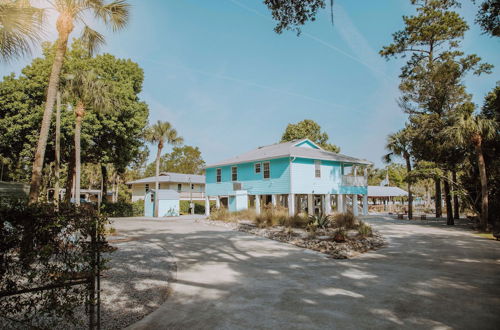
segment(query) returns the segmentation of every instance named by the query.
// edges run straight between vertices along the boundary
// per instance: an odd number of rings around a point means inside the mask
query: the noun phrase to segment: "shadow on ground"
[[[214,226],[209,226],[188,220],[167,222],[130,220],[117,221],[114,226],[127,235],[140,237],[140,244],[155,244],[172,253],[177,261],[177,277],[173,285],[173,293],[160,308],[131,327],[139,329],[174,328],[285,328],[291,329],[308,328],[435,328],[497,328],[500,321],[500,243],[474,237],[469,231],[389,221],[380,218],[366,220],[387,237],[389,246],[380,250],[368,253],[351,260],[332,260],[321,254],[274,241]],[[134,264],[151,257],[137,253],[130,256]],[[121,289],[126,296],[126,286]],[[131,307],[137,302],[130,300]]]

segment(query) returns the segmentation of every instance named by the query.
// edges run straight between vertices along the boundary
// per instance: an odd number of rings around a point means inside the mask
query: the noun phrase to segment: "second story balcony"
[[[345,186],[367,186],[367,177],[363,176],[357,176],[343,175],[342,178],[342,185]]]

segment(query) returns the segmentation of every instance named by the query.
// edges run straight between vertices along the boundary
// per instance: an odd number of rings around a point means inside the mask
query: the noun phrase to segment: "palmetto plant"
[[[183,138],[179,136],[176,130],[172,126],[169,122],[163,122],[158,120],[155,124],[150,127],[146,132],[145,137],[148,142],[155,144],[157,144],[156,168],[155,175],[156,175],[155,182],[155,206],[154,213],[155,217],[158,217],[158,201],[159,179],[160,162],[162,149],[164,148],[165,143],[172,145],[178,145],[183,143]]]
[[[390,152],[384,156],[384,161],[388,163],[391,162],[393,157],[396,156],[402,157],[405,160],[407,172],[407,176],[409,175],[412,169],[411,162],[411,134],[410,129],[406,128],[388,136],[387,140],[386,149]],[[411,181],[409,177],[407,177],[408,193],[408,219],[412,219],[413,211],[412,203],[413,199],[411,187]]]
[[[75,134],[74,138],[75,148],[75,195],[76,205],[80,204],[81,163],[81,129],[83,120],[87,109],[92,108],[94,111],[105,112],[115,111],[115,104],[110,96],[111,86],[97,75],[93,70],[88,71],[79,71],[74,74],[65,76],[65,85],[64,89],[66,98],[74,100],[75,126]]]
[[[44,10],[32,7],[28,1],[24,0],[0,0],[0,60],[5,61],[21,56],[30,52],[31,48],[35,43],[39,42],[43,34],[42,28],[44,16]]]
[[[68,38],[74,29],[75,24],[83,25],[83,29],[82,38],[88,47],[91,53],[104,43],[104,36],[91,28],[85,21],[85,17],[91,16],[109,26],[115,31],[121,29],[127,24],[129,15],[129,6],[125,0],[116,0],[109,2],[101,0],[51,0],[52,7],[58,14],[56,25],[58,36],[56,44],[55,56],[50,75],[44,112],[33,165],[29,199],[30,203],[35,203],[38,199],[44,158],[52,112],[55,101],[65,54],[67,49]]]
[[[482,228],[486,228],[488,219],[488,181],[486,171],[486,166],[482,146],[483,142],[492,138],[497,134],[498,128],[495,121],[490,119],[484,118],[478,115],[472,114],[469,112],[459,114],[455,119],[453,125],[447,128],[443,133],[447,138],[462,146],[473,145],[476,154],[481,185],[481,212],[480,223]]]

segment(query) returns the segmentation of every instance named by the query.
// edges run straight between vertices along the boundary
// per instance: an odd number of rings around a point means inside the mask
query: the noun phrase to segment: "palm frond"
[[[97,52],[99,48],[105,44],[105,39],[103,35],[89,27],[88,25],[85,25],[82,34],[81,38],[88,50],[91,56]]]
[[[104,5],[103,1],[93,0],[92,8],[93,8],[96,18],[102,19],[106,25],[110,25],[114,32],[115,31],[119,30],[126,26],[128,22],[129,18],[129,13],[130,5],[124,0],[116,0]]]
[[[30,53],[33,46],[40,41],[44,34],[43,32],[44,10],[32,7],[25,1],[2,1],[0,4],[0,58],[5,61],[25,55]]]

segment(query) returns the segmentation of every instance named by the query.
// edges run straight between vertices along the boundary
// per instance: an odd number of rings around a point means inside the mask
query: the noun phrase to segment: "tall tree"
[[[39,42],[43,34],[44,10],[38,8],[32,7],[28,1],[24,0],[0,0],[0,58],[4,61],[8,61],[26,54],[30,52],[34,44]]]
[[[89,107],[95,111],[106,112],[114,111],[116,105],[110,97],[110,86],[103,80],[92,70],[88,71],[77,71],[68,77],[64,89],[70,99],[72,97],[75,101],[74,108],[75,118],[75,132],[74,137],[75,149],[75,199],[76,205],[80,205],[81,166],[81,136],[82,122]]]
[[[288,124],[281,138],[281,142],[286,142],[307,138],[314,142],[327,151],[336,152],[336,153],[340,152],[340,148],[337,146],[328,142],[329,138],[328,134],[326,132],[322,132],[319,124],[314,121],[309,119],[306,119],[302,121],[295,124]]]
[[[496,0],[485,0],[481,2],[479,10],[476,16],[476,21],[480,26],[486,34],[490,34],[491,36],[500,37],[500,1]]]
[[[412,139],[410,130],[406,128],[398,132],[390,135],[389,135],[387,140],[386,149],[390,152],[383,157],[386,162],[391,162],[393,156],[398,156],[404,159],[406,165],[406,169],[407,173],[405,177],[405,181],[407,182],[408,196],[408,219],[413,219],[413,198],[411,186],[411,173],[412,169],[411,160],[411,141]]]
[[[65,54],[67,50],[67,45],[69,37],[75,27],[75,23],[79,23],[83,24],[83,30],[82,38],[88,46],[91,53],[105,41],[103,35],[91,28],[85,21],[85,17],[90,16],[94,17],[106,25],[110,26],[115,31],[124,27],[128,23],[129,10],[129,6],[125,0],[117,0],[107,3],[102,0],[59,0],[52,3],[58,14],[56,25],[58,36],[56,43],[56,49],[48,84],[45,107],[32,169],[32,174],[29,197],[29,202],[33,203],[38,200],[45,152],[52,114],[55,101]]]
[[[485,140],[493,139],[497,131],[496,124],[494,120],[489,119],[473,114],[469,111],[463,111],[465,112],[457,116],[453,126],[448,127],[444,132],[445,135],[451,139],[462,145],[473,145],[476,155],[481,184],[481,219],[480,223],[482,228],[486,229],[488,221],[488,182],[486,169],[486,165],[483,152],[483,144]]]
[[[264,4],[270,9],[273,17],[278,23],[274,30],[277,33],[281,33],[285,30],[292,30],[300,34],[301,28],[307,21],[315,21],[318,10],[325,8],[325,0],[264,0]],[[333,0],[329,0],[331,11],[333,6]],[[333,22],[333,10],[332,13],[332,20]]]
[[[198,147],[185,145],[178,147],[174,147],[171,153],[168,153],[161,157],[160,172],[170,172],[192,174],[202,174],[203,172],[205,163],[201,155],[201,153]],[[151,176],[155,175],[155,162],[148,165],[144,174],[146,176]]]
[[[161,153],[166,143],[173,145],[178,145],[183,143],[183,138],[179,136],[176,130],[172,126],[169,122],[163,122],[158,120],[155,124],[150,127],[146,133],[145,139],[153,144],[157,144],[156,166],[155,177],[155,209],[154,211],[155,217],[158,217],[158,201],[159,181],[160,167]]]

